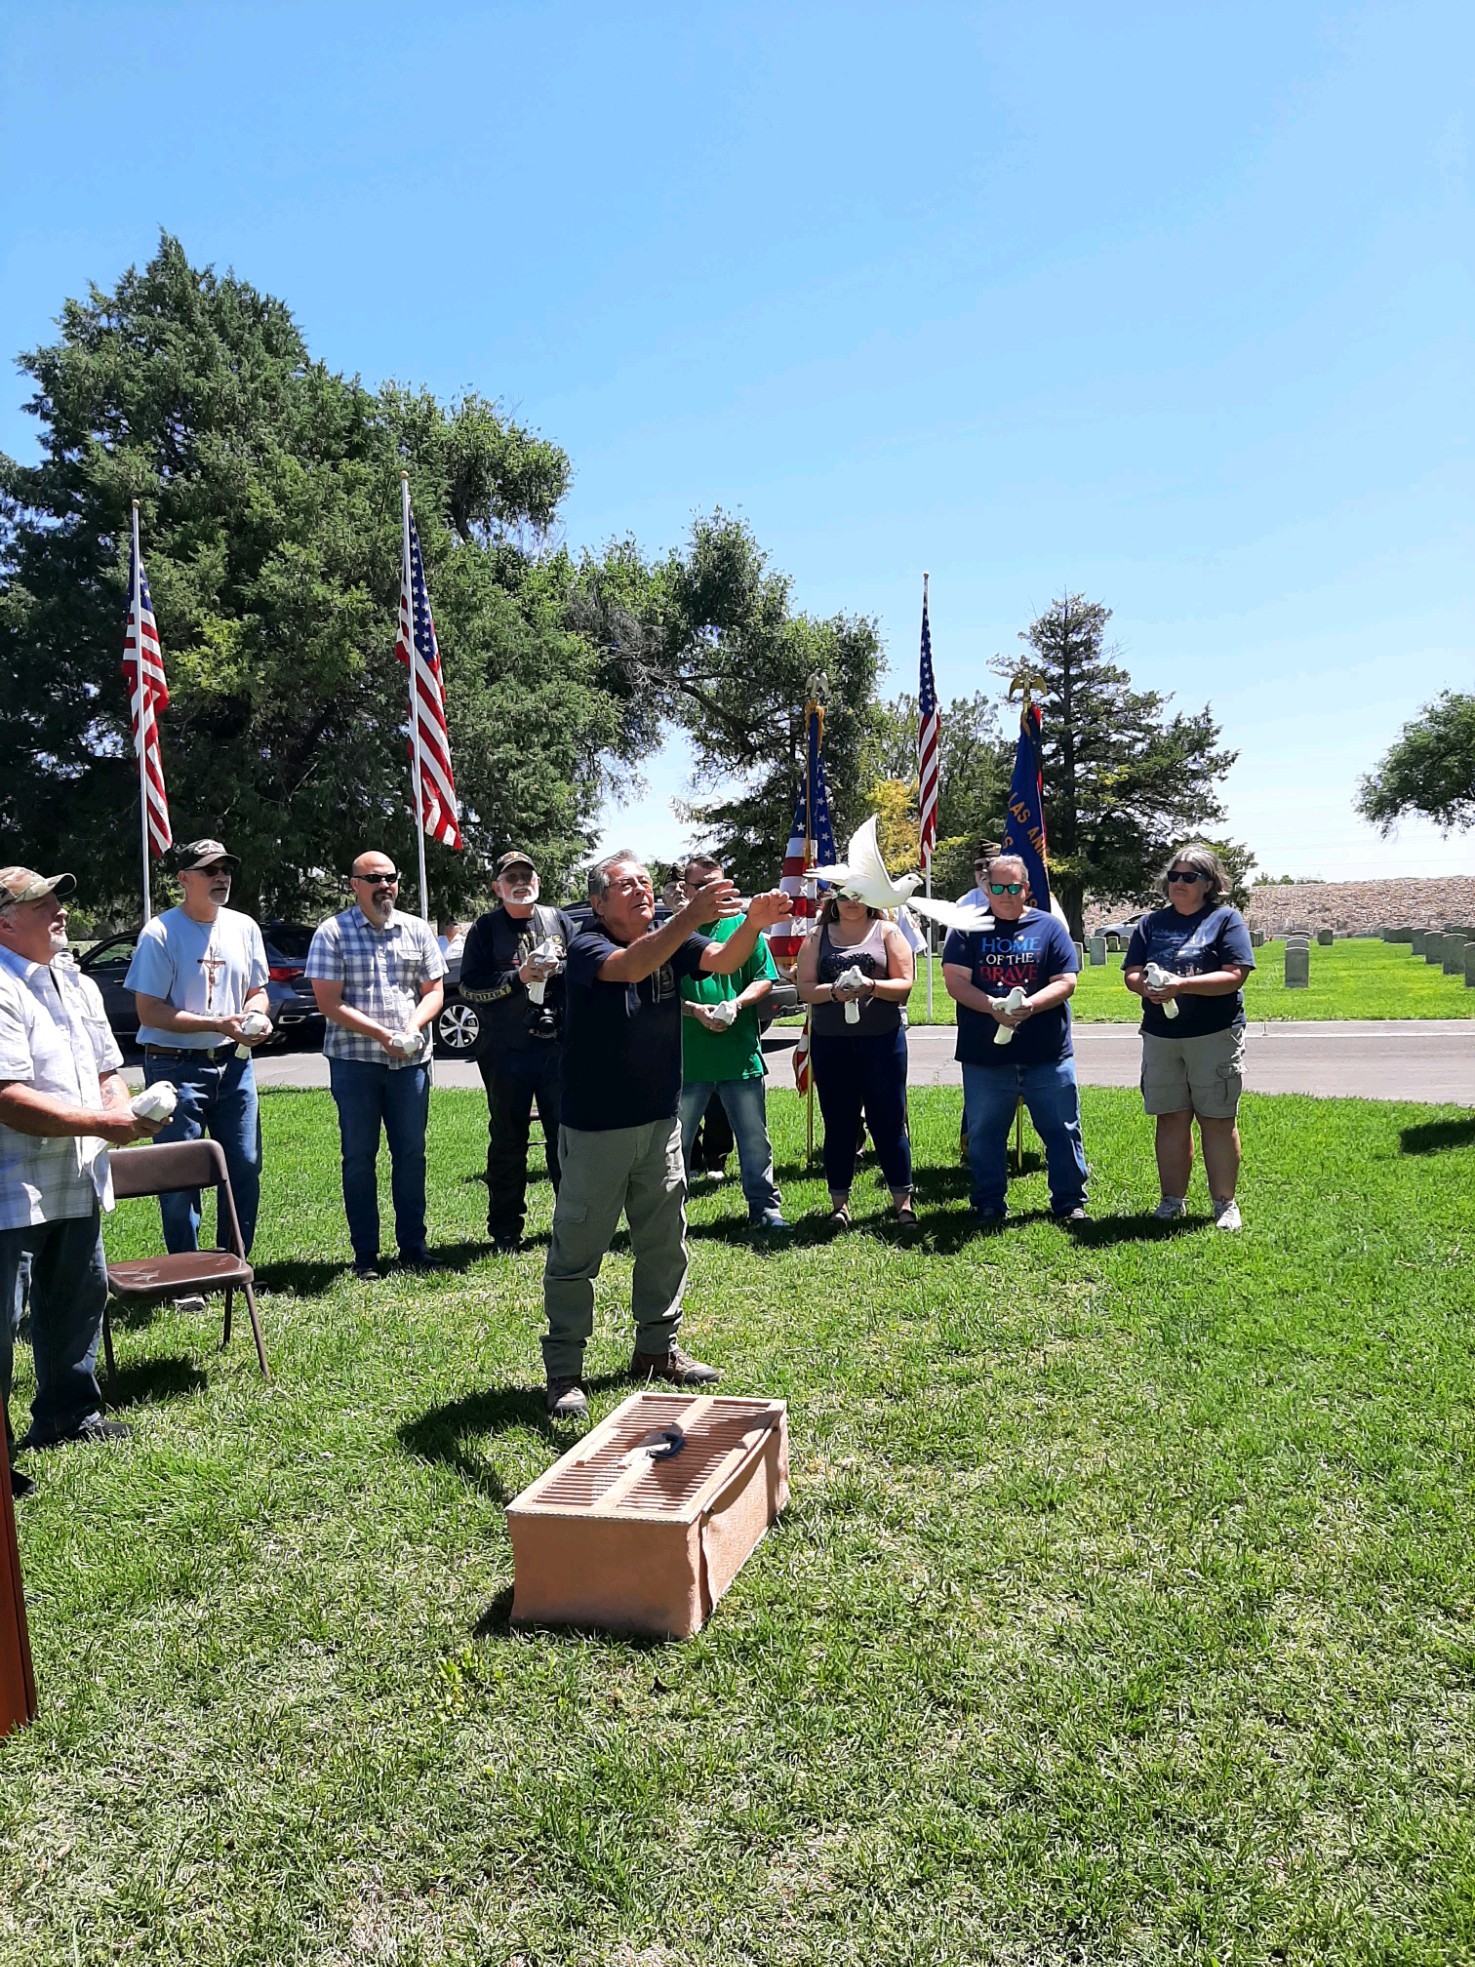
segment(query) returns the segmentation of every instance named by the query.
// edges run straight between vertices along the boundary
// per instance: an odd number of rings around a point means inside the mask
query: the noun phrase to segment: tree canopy
[[[120,819],[138,799],[121,665],[131,500],[139,500],[142,542],[171,693],[160,740],[175,839],[214,833],[242,855],[242,905],[291,910],[336,891],[353,853],[373,844],[413,864],[406,749],[407,675],[393,657],[400,579],[399,472],[408,470],[445,674],[454,766],[472,850],[458,855],[428,842],[434,899],[449,909],[486,884],[486,861],[512,839],[532,838],[553,872],[583,853],[612,757],[636,757],[650,734],[601,680],[599,655],[566,619],[566,567],[535,553],[569,481],[566,455],[473,395],[450,407],[393,384],[375,393],[313,361],[287,307],[234,277],[194,268],[168,235],[147,267],[64,307],[59,341],[20,358],[38,387],[28,407],[42,424],[42,459],[31,467],[0,458],[0,652],[13,713],[0,728],[0,824],[19,859],[48,860],[61,840],[87,865],[89,893],[127,905],[136,888],[136,833]]]
[[[744,886],[767,886],[775,882],[806,749],[804,706],[813,686],[825,706],[824,757],[836,831],[841,838],[865,814],[863,760],[873,714],[881,651],[874,621],[842,614],[822,621],[793,610],[790,578],[774,570],[745,522],[720,511],[695,520],[687,543],[648,565],[628,539],[582,560],[569,616],[602,650],[600,680],[626,707],[631,730],[648,743],[667,719],[689,734],[698,787],[718,788],[694,799],[688,810],[693,827]]]
[[[1051,882],[1077,938],[1082,934],[1084,897],[1143,902],[1155,894],[1155,876],[1171,847],[1223,821],[1215,786],[1238,754],[1220,747],[1218,726],[1208,706],[1198,713],[1168,713],[1169,698],[1156,691],[1137,691],[1104,642],[1111,610],[1072,593],[1051,605],[1020,637],[1030,652],[1021,665],[999,664],[1006,676],[1021,668],[1042,705],[1046,820]]]
[[[1386,836],[1403,816],[1428,817],[1446,832],[1470,827],[1475,821],[1475,695],[1445,691],[1404,728],[1373,772],[1360,780],[1355,808]]]

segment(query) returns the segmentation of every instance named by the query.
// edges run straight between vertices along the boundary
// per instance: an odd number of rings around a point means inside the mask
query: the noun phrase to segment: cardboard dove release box
[[[515,1566],[513,1620],[519,1623],[584,1625],[614,1632],[681,1638],[698,1631],[788,1498],[787,1407],[780,1401],[645,1391],[633,1394],[507,1506]]]

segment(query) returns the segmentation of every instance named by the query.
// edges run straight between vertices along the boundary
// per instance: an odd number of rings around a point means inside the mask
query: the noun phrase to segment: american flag
[[[928,869],[938,829],[939,777],[939,716],[933,671],[926,580],[924,575],[920,654],[918,761],[919,776],[920,862],[924,872]]]
[[[818,911],[817,884],[807,872],[816,865],[831,865],[838,861],[820,747],[820,713],[816,706],[808,710],[807,750],[808,764],[806,775],[800,781],[792,826],[781,870],[780,890],[793,898],[793,914],[773,926],[769,943],[776,962],[787,966],[795,962]]]
[[[441,667],[414,518],[406,511],[408,552],[403,571],[396,656],[412,673],[412,710],[418,727],[420,766],[419,806],[424,832],[448,846],[459,849],[463,846],[459,823],[459,810],[451,767]],[[415,758],[415,731],[410,732],[411,759]]]
[[[141,759],[146,793],[149,849],[157,859],[173,844],[158,741],[157,713],[169,704],[162,654],[146,576],[137,544],[135,514],[135,535],[131,551],[130,598],[122,671],[130,693],[134,755]]]

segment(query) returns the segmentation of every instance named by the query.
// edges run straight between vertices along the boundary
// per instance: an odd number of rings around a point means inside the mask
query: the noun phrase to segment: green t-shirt
[[[711,1031],[689,1016],[682,1017],[683,1076],[686,1083],[711,1083],[761,1077],[764,1071],[760,1046],[760,1023],[756,1007],[743,1007],[728,1031]],[[734,998],[759,977],[777,978],[766,936],[760,934],[755,950],[741,967],[731,975],[701,975],[682,979],[679,988],[683,1001],[710,1005]],[[699,932],[717,944],[727,941],[742,924],[742,916],[733,916],[704,927]]]

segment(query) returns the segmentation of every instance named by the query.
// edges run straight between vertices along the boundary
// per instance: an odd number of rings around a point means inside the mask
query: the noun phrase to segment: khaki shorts
[[[1146,1112],[1152,1116],[1190,1110],[1204,1118],[1235,1119],[1243,1085],[1245,1028],[1241,1026],[1182,1040],[1143,1033],[1141,1087]]]

